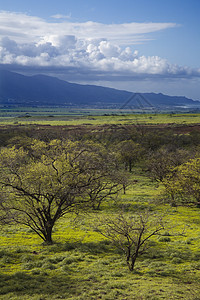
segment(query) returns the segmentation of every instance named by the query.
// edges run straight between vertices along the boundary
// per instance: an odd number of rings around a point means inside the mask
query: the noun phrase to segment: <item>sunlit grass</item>
[[[117,200],[112,203],[104,203],[99,212],[94,212],[77,216],[67,215],[56,224],[53,234],[54,244],[50,246],[44,245],[37,235],[27,228],[18,226],[6,226],[1,228],[0,235],[0,299],[28,299],[32,300],[47,299],[71,299],[75,300],[110,299],[198,299],[200,291],[199,283],[200,275],[200,210],[196,208],[179,207],[175,208],[165,204],[159,205],[158,199],[161,188],[141,173],[137,172],[132,176],[137,182],[127,189],[126,195],[121,194]],[[153,211],[157,211],[166,218],[166,227],[162,234],[153,238],[151,248],[142,256],[138,258],[134,273],[128,270],[123,254],[117,249],[104,237],[94,230],[98,216],[107,216],[111,213],[115,214],[122,206],[126,208],[124,212],[131,214],[149,207]]]

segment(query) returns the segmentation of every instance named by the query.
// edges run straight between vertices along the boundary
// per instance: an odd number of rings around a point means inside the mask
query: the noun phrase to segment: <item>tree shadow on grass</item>
[[[68,241],[64,243],[59,243],[55,244],[52,246],[48,247],[48,252],[59,253],[76,250],[80,251],[82,253],[98,254],[103,253],[110,253],[115,251],[115,249],[113,249],[112,244],[109,240],[102,240],[104,241],[94,242],[79,242]]]
[[[78,281],[73,279],[74,273],[79,263],[86,259],[88,255],[94,255],[94,259],[98,254],[107,253],[116,253],[109,241],[105,240],[105,241],[83,243],[81,242],[72,242],[60,243],[49,246],[45,249],[45,258],[41,263],[48,260],[45,264],[41,265],[41,267],[37,266],[31,267],[28,272],[24,271],[17,272],[11,275],[0,273],[0,298],[2,294],[4,296],[14,295],[17,299],[23,296],[30,297],[39,297],[42,299],[53,299],[59,297],[66,298],[78,295],[77,294],[79,289]],[[58,260],[60,257],[62,260]]]
[[[110,241],[106,240],[104,241],[99,241],[98,243],[92,242],[83,243],[81,244],[79,249],[81,252],[93,254],[109,253],[113,252],[114,250]]]
[[[47,299],[51,299],[51,295],[59,295],[66,296],[73,293],[73,283],[67,274],[60,275],[56,276],[51,276],[46,274],[40,275],[31,275],[22,272],[18,272],[13,275],[0,274],[0,295],[4,295],[12,293],[19,297],[23,295],[31,295],[29,296],[38,295],[43,295],[47,296]]]

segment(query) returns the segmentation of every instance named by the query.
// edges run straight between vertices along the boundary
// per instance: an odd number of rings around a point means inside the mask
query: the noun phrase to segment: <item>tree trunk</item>
[[[130,159],[129,164],[129,171],[131,174],[132,170],[132,163]]]
[[[130,256],[131,258],[131,251],[130,247],[128,247],[126,255],[126,261],[129,269],[131,272]]]
[[[53,244],[52,235],[53,224],[48,224],[50,223],[46,224],[44,236],[45,239],[44,240],[46,244]]]
[[[135,254],[132,258],[131,256],[131,264],[129,269],[131,270],[129,271],[133,271],[137,257],[139,255]]]
[[[123,184],[123,190],[124,196],[126,193],[126,186],[127,185]]]
[[[124,163],[125,171],[129,170],[128,169],[128,163],[126,162]]]
[[[135,264],[137,258],[139,254],[139,249],[141,245],[140,242],[142,233],[140,231],[140,235],[136,250],[135,249],[135,253],[131,255],[131,261],[130,268],[129,266],[130,271],[133,271]]]
[[[171,202],[171,206],[173,207],[177,207],[177,205],[175,199],[174,194],[171,193],[170,196],[172,201]]]

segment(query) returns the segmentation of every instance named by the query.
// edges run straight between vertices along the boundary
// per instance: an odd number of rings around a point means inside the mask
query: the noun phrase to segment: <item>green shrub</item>
[[[26,255],[21,256],[21,262],[24,263],[32,262],[33,261],[33,257],[29,255],[25,254]]]
[[[75,243],[65,243],[62,247],[62,251],[68,251],[73,250],[77,248],[77,244]]]
[[[8,256],[6,255],[2,257],[1,262],[2,263],[4,264],[11,263],[11,258]]]
[[[163,236],[159,238],[159,242],[170,242],[171,240],[171,238],[167,236]]]
[[[28,252],[25,248],[19,247],[17,247],[15,251],[15,253],[20,254],[21,253]]]
[[[30,270],[34,268],[35,267],[34,263],[24,263],[26,264],[22,264],[21,267],[23,270]]]
[[[44,261],[49,262],[53,264],[56,264],[63,261],[64,260],[66,256],[56,256],[49,258]]]
[[[70,269],[69,269],[68,265],[64,265],[63,267],[62,265],[62,270],[65,272],[69,272]]]
[[[197,270],[200,270],[200,262],[196,263],[191,264],[191,267]]]
[[[178,257],[175,257],[170,261],[174,264],[179,264],[183,262],[183,260],[182,259]]]
[[[144,258],[148,258],[153,259],[163,258],[164,256],[163,250],[158,248],[152,248],[148,249],[148,253],[147,251],[143,256]]]
[[[200,260],[200,251],[198,251],[194,253],[192,257],[192,259],[196,261],[199,260]]]
[[[167,231],[164,232],[160,235],[165,236],[170,236],[170,233]]]
[[[42,268],[48,270],[52,270],[56,269],[56,266],[48,262],[45,262],[42,266]]]
[[[39,268],[36,268],[32,269],[31,273],[34,275],[40,275],[41,274],[41,270]]]
[[[164,257],[171,259],[176,258],[174,257],[179,258],[186,261],[194,259],[193,258],[193,253],[191,249],[187,246],[180,246],[181,243],[179,242],[175,243],[174,242],[173,246],[167,248],[164,252]]]
[[[23,272],[17,271],[19,272],[14,273],[14,277],[15,279],[26,280],[30,280],[33,278],[31,276]]]
[[[152,262],[149,264],[149,268],[154,269],[158,269],[162,268],[166,266],[166,263],[160,262],[155,261],[157,262]]]
[[[78,261],[78,259],[77,258],[73,256],[68,256],[70,257],[66,257],[62,262],[62,265],[68,265]]]
[[[4,258],[3,257],[8,255],[8,252],[5,250],[1,250],[0,253],[0,258]]]

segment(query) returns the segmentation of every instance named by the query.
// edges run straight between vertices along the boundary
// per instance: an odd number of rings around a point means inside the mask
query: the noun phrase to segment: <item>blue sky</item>
[[[124,89],[135,92],[160,92],[171,95],[181,95],[200,100],[200,61],[199,57],[200,51],[200,0],[100,0],[75,0],[71,1],[65,0],[50,1],[42,0],[38,1],[28,0],[0,0],[0,63],[3,68],[26,74],[42,73],[52,75],[73,82],[95,84]]]

